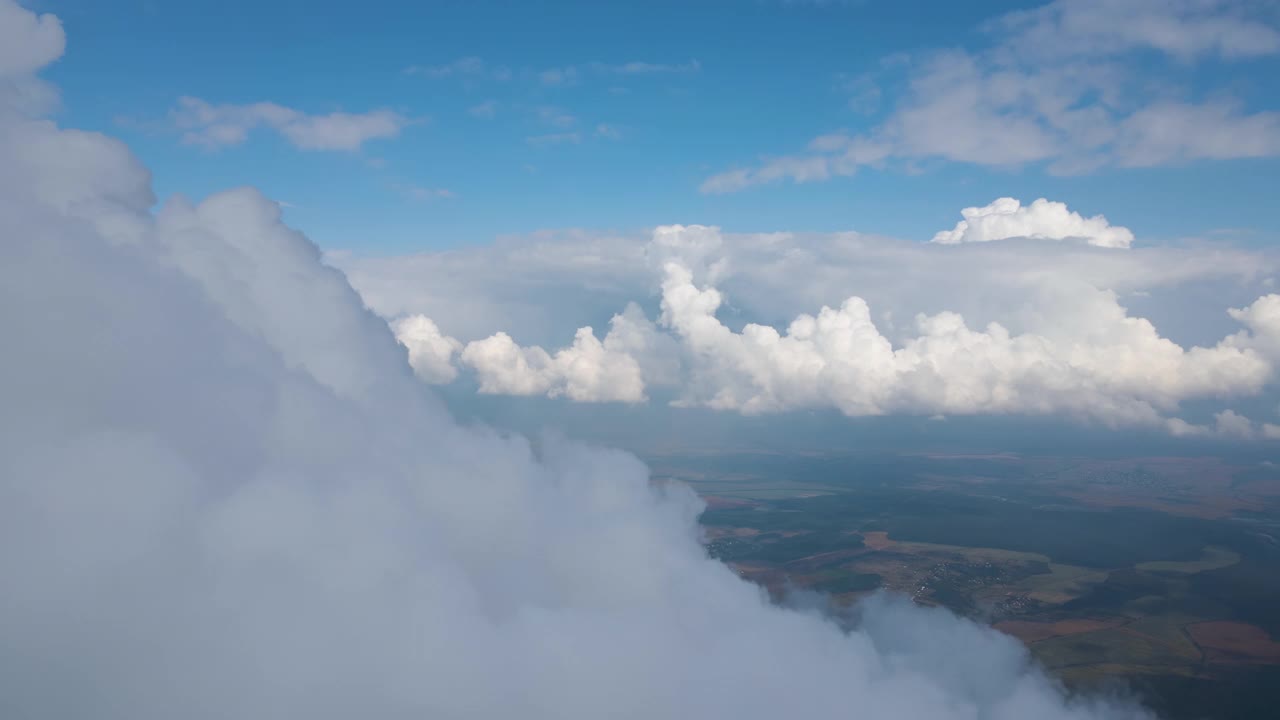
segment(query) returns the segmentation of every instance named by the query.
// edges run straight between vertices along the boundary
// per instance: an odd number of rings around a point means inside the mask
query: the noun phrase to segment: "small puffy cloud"
[[[443,334],[432,320],[422,315],[413,315],[392,321],[391,327],[398,341],[407,348],[409,363],[418,377],[431,384],[446,384],[456,379],[458,373],[453,361],[454,355],[461,351],[462,345],[459,341]]]
[[[1249,329],[1249,333],[1237,336],[1236,342],[1244,346],[1252,347],[1269,356],[1280,359],[1280,295],[1270,294],[1259,298],[1247,307],[1228,309],[1229,315],[1242,325]]]
[[[1250,419],[1230,409],[1214,413],[1212,424],[1201,425],[1189,423],[1180,418],[1171,418],[1166,421],[1166,426],[1169,432],[1176,437],[1196,437],[1246,440],[1261,437],[1268,439],[1280,439],[1280,426],[1269,424],[1263,424],[1256,427]]]
[[[1218,434],[1238,438],[1250,438],[1255,432],[1251,421],[1246,417],[1228,409],[1215,414],[1215,428]]]
[[[1055,202],[1041,198],[1024,207],[1016,198],[1000,198],[985,206],[964,208],[961,213],[964,218],[952,230],[938,232],[932,239],[933,243],[950,244],[969,242],[984,242],[1014,238],[1023,238],[1052,240],[1079,239],[1100,247],[1129,248],[1134,238],[1132,232],[1124,227],[1111,225],[1104,216],[1098,215],[1088,218],[1068,209],[1065,203]]]
[[[241,105],[227,104],[215,105],[195,97],[181,97],[171,115],[172,121],[183,133],[183,142],[213,148],[218,148],[240,144],[246,141],[250,132],[260,127],[273,129],[299,149],[321,151],[355,151],[371,140],[395,138],[411,123],[409,119],[391,110],[383,109],[360,113],[335,112],[321,115],[310,115],[291,108],[268,102]]]

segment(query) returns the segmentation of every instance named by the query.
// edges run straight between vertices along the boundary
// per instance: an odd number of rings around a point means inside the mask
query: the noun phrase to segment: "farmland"
[[[1248,709],[1280,700],[1274,680],[1280,677],[1280,527],[1280,476],[1209,460],[1166,458],[1095,461],[1005,456],[802,457],[792,464],[774,455],[758,459],[748,455],[721,459],[667,457],[650,459],[659,477],[688,483],[709,501],[702,518],[708,551],[779,597],[795,586],[822,591],[845,605],[880,589],[905,594],[919,604],[943,606],[1021,639],[1043,665],[1070,685],[1083,686],[1127,684],[1170,717],[1250,717]],[[1212,707],[1187,697],[1220,698]]]

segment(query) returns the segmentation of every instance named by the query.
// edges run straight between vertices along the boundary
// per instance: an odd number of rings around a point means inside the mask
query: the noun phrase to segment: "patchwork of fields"
[[[1280,548],[1280,476],[1198,459],[1149,458],[1129,461],[991,457],[801,458],[792,463],[776,456],[651,458],[657,476],[689,483],[709,501],[703,520],[709,552],[778,595],[795,586],[822,591],[844,604],[882,588],[911,596],[918,603],[943,606],[1020,638],[1044,665],[1072,686],[1126,683],[1170,718],[1251,717],[1280,700]]]

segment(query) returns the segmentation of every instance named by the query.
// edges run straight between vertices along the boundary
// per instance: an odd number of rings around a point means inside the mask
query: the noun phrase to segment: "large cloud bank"
[[[1280,351],[1280,296],[1267,294],[1246,307],[1221,310],[1222,319],[1236,328],[1211,344],[1183,346],[1162,335],[1151,321],[1130,314],[1111,285],[1124,285],[1116,270],[1134,267],[1117,250],[1091,250],[1082,255],[1034,256],[1019,280],[1006,256],[990,275],[1015,276],[1004,304],[1027,311],[976,323],[954,308],[914,313],[906,324],[875,316],[868,300],[854,293],[815,311],[799,312],[779,326],[748,321],[735,331],[720,318],[726,295],[716,286],[734,274],[734,263],[717,228],[699,226],[658,227],[646,251],[661,296],[657,323],[650,322],[636,306],[614,318],[614,329],[601,344],[588,327],[580,329],[573,345],[552,354],[539,346],[521,348],[505,333],[470,342],[460,356],[485,393],[566,395],[577,401],[644,401],[647,387],[671,386],[679,404],[756,414],[810,408],[835,408],[848,415],[1060,414],[1109,425],[1146,425],[1185,435],[1190,425],[1173,417],[1186,400],[1218,400],[1256,395],[1270,383]],[[1132,234],[1097,217],[1086,219],[1062,205],[1041,200],[1026,207],[1007,197],[985,208],[969,208],[962,223],[938,244],[984,242],[1012,236],[1045,240],[1088,237],[1090,245],[1126,246]],[[963,290],[973,296],[983,273],[966,279],[962,271],[974,262],[989,266],[1002,256],[986,253],[974,259],[935,245],[928,252],[947,254],[952,274],[971,281]],[[1149,282],[1182,275],[1190,258],[1175,260],[1153,256],[1163,267],[1148,268]],[[767,239],[789,257],[804,247],[784,237]],[[1104,263],[1105,273],[1082,264],[1081,259]],[[402,333],[399,339],[413,350],[420,344]],[[1233,435],[1266,437],[1261,428]],[[564,394],[557,382],[571,383],[572,391]]]
[[[153,214],[149,175],[122,144],[7,111],[0,118],[0,216],[6,218],[0,261],[0,326],[6,341],[0,389],[0,572],[6,580],[0,615],[0,705],[3,716],[110,719],[268,717],[351,718],[774,718],[794,715],[1002,720],[1144,717],[1128,705],[1068,698],[1032,666],[1016,641],[946,614],[883,599],[868,604],[859,627],[847,633],[816,614],[780,609],[703,552],[696,541],[697,500],[684,488],[650,484],[643,465],[625,454],[554,442],[540,443],[457,425],[412,375],[403,348],[305,238],[281,224],[278,206],[251,189],[229,191],[196,203],[175,197]],[[0,13],[47,39],[23,41],[31,56],[5,59],[4,73],[38,68],[62,42],[58,23],[0,0]]]

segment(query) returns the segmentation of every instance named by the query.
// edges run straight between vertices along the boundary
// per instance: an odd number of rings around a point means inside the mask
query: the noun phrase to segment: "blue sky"
[[[1280,225],[1270,207],[1280,164],[1269,150],[1243,158],[1165,161],[1151,167],[1103,167],[1084,174],[1054,175],[1043,161],[995,165],[925,157],[860,168],[855,175],[797,184],[785,181],[721,194],[699,190],[715,174],[802,152],[813,138],[837,131],[869,133],[892,117],[910,80],[936,52],[959,51],[976,56],[1000,44],[1003,35],[981,25],[1027,3],[690,1],[680,2],[331,2],[38,0],[33,7],[60,15],[71,39],[66,55],[45,74],[63,90],[62,122],[121,136],[153,170],[159,196],[180,192],[199,197],[229,186],[251,184],[290,205],[286,218],[323,246],[380,255],[467,245],[547,228],[639,229],[670,222],[713,224],[731,231],[859,230],[923,240],[955,221],[959,209],[1004,196],[1053,198],[1087,214],[1102,213],[1134,230],[1140,242],[1159,242],[1226,229],[1241,231],[1242,242],[1263,243]],[[185,142],[172,113],[182,96],[217,106],[269,102],[308,114],[391,110],[406,122],[395,137],[368,140],[355,150],[307,151],[265,127],[250,131],[243,143],[215,148]],[[1280,110],[1276,53],[1227,58],[1213,52],[1182,58],[1139,49],[1109,57],[1152,97],[1228,103],[1244,114]],[[1274,20],[1247,6],[1249,17]]]

